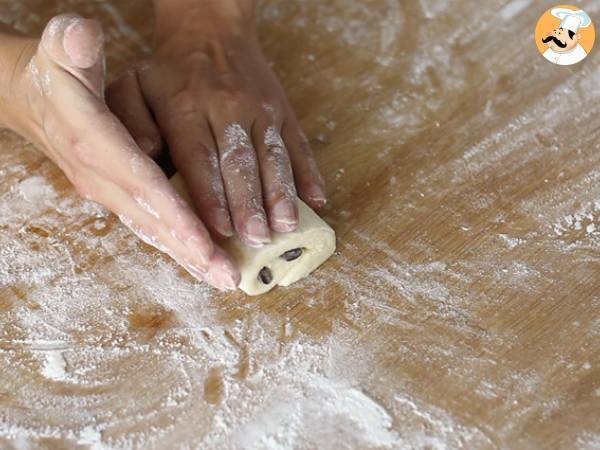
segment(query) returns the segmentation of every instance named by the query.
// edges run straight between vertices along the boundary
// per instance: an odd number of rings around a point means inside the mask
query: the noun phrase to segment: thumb
[[[67,14],[57,16],[51,19],[44,30],[41,41],[41,47],[52,61],[75,77],[87,87],[96,93],[102,92],[104,75],[104,55],[103,51],[104,35],[101,26],[97,21],[83,18],[74,14]]]

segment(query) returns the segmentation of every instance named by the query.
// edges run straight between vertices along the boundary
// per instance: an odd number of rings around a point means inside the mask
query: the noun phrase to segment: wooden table
[[[583,63],[568,67],[553,66],[538,54],[532,38],[536,20],[553,2],[527,0],[462,2],[374,0],[294,1],[278,0],[260,5],[260,29],[263,43],[312,143],[329,188],[331,201],[323,215],[338,233],[338,252],[308,280],[254,299],[237,292],[226,296],[196,282],[165,256],[135,239],[107,210],[78,198],[58,168],[13,134],[2,131],[0,144],[0,448],[19,448],[347,448],[600,448],[600,50],[596,49]],[[69,10],[100,18],[107,32],[110,75],[115,76],[150,47],[150,2],[27,0],[0,3],[1,18],[35,34],[54,13]],[[578,2],[596,21],[600,16],[600,1]]]

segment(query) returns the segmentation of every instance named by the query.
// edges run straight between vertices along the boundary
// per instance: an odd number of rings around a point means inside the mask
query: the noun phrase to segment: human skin
[[[293,230],[297,223],[297,206],[289,204],[296,192],[314,208],[326,203],[323,182],[305,138],[277,80],[262,56],[254,27],[254,2],[246,1],[155,0],[157,22],[154,50],[148,59],[125,74],[108,89],[104,103],[104,75],[103,36],[99,23],[72,15],[58,16],[48,24],[41,40],[23,36],[6,27],[0,28],[0,126],[14,129],[36,145],[61,168],[82,196],[100,203],[118,215],[140,238],[172,256],[195,277],[221,289],[235,289],[240,280],[239,269],[225,252],[213,242],[211,235],[221,237],[233,234],[230,216],[241,238],[249,245],[258,246],[270,241],[270,229],[283,232]],[[162,138],[168,143],[177,168],[185,177],[199,217],[175,193],[159,167],[149,158],[158,152]]]
[[[52,18],[40,39],[24,36],[5,26],[0,29],[0,126],[13,129],[32,142],[61,168],[81,196],[105,205],[144,240],[169,254],[195,277],[221,289],[235,289],[240,279],[239,270],[227,254],[214,244],[203,223],[176,193],[159,167],[138,147],[128,131],[104,102],[104,73],[103,32],[97,22],[72,15],[63,15]]]
[[[326,203],[324,185],[308,143],[279,83],[262,54],[255,27],[255,0],[154,0],[156,21],[153,50],[149,57],[135,65],[107,89],[107,102],[143,149],[153,156],[161,149],[161,136],[168,144],[174,164],[185,180],[199,215],[215,237],[230,237],[235,230],[246,245],[258,247],[270,242],[271,230],[285,232],[293,230],[298,223],[297,192],[312,208],[319,208]]]

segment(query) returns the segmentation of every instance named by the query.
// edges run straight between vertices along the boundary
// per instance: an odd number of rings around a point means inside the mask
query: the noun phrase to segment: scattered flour
[[[157,219],[160,219],[160,216],[158,212],[142,197],[136,197],[135,200],[136,202],[143,210]]]
[[[52,380],[59,381],[65,379],[66,362],[62,352],[57,350],[51,350],[43,352],[44,361],[43,362],[42,374],[48,378]]]
[[[288,445],[304,445],[310,437],[314,444],[342,433],[349,448],[394,448],[399,441],[389,413],[346,379],[328,374],[326,368],[333,341],[299,335],[287,320],[285,354],[271,354],[279,339],[270,317],[255,313],[250,337],[235,323],[232,328],[218,318],[222,307],[214,290],[178,274],[175,264],[129,237],[127,229],[97,205],[75,198],[72,192],[58,193],[44,176],[36,175],[22,180],[0,197],[3,208],[2,225],[13,231],[0,235],[0,285],[11,287],[16,297],[25,299],[0,317],[0,374],[6,387],[18,387],[18,402],[38,412],[9,420],[0,416],[0,437],[26,446],[42,438],[60,439],[97,449],[110,448],[152,447],[173,438],[211,448],[284,448]],[[190,419],[189,414],[205,403],[203,385],[212,367],[219,367],[223,388],[215,402],[221,406],[197,419]],[[143,329],[137,330],[131,317],[140,309],[148,314],[174,314],[167,328],[159,329],[149,343]],[[119,379],[125,379],[141,388],[144,394],[133,404],[119,393]],[[252,364],[244,377],[238,376],[242,345],[250,347]],[[143,425],[144,432],[128,433],[117,432],[126,423]],[[39,426],[47,415],[61,416],[60,425]],[[18,243],[9,238],[23,228],[36,231],[22,234]],[[58,384],[69,386],[68,394],[56,394],[53,389]],[[151,378],[153,389],[142,388]],[[40,383],[38,376],[46,377],[47,383]],[[26,223],[37,225],[33,228],[24,228]],[[54,202],[54,210],[44,208]],[[96,269],[97,260],[105,262]],[[52,238],[60,232],[61,240]]]
[[[596,233],[596,223],[600,224],[600,200],[595,202],[587,204],[572,214],[568,214],[558,221],[554,223],[553,227],[554,233],[558,236],[562,236],[571,231],[578,231],[583,230],[583,232],[591,235]]]
[[[7,386],[19,386],[18,400],[33,412],[19,419],[0,419],[0,437],[25,445],[42,438],[61,439],[98,449],[142,447],[155,448],[174,440],[205,448],[282,448],[316,446],[329,441],[332,448],[396,449],[408,444],[454,442],[448,430],[455,429],[464,438],[467,429],[438,407],[421,402],[397,384],[394,398],[412,399],[411,415],[437,417],[436,427],[424,435],[419,425],[397,429],[398,400],[378,400],[362,387],[369,373],[363,373],[364,358],[344,328],[334,324],[329,335],[315,336],[297,329],[303,323],[285,313],[282,317],[255,309],[254,302],[243,307],[243,317],[232,322],[222,320],[223,305],[217,292],[179,273],[174,263],[130,237],[129,231],[101,206],[75,198],[72,192],[57,192],[41,174],[20,181],[0,197],[5,213],[0,224],[13,231],[0,235],[0,286],[12,286],[16,297],[24,299],[0,318],[0,375]],[[340,266],[338,273],[325,269],[314,275],[311,286],[301,284],[295,288],[307,291],[303,299],[310,309],[329,308],[321,293],[327,286],[346,291],[348,302],[339,313],[360,324],[374,311],[388,311],[380,316],[381,323],[415,327],[399,306],[389,302],[389,289],[397,289],[415,305],[418,299],[440,303],[432,308],[446,317],[457,300],[442,278],[448,267],[442,262],[411,266],[391,262],[379,268],[382,277],[364,278],[372,270],[363,265],[360,276]],[[141,391],[135,403],[120,391],[120,380],[126,380]],[[46,415],[60,416],[60,425],[41,426]],[[204,389],[210,377],[212,385],[223,386],[208,398]],[[385,257],[397,257],[384,243],[375,245]],[[21,233],[18,243],[9,237],[27,228],[36,232]],[[56,394],[56,385],[68,386],[68,394]],[[441,348],[422,353],[423,358],[433,357]],[[166,325],[155,330],[145,328],[145,323]],[[54,201],[55,209],[39,208]],[[478,434],[474,442],[485,442],[485,437]],[[149,322],[133,319],[140,314]],[[48,383],[39,383],[39,376],[45,377]],[[139,427],[145,431],[128,432]]]
[[[576,440],[575,445],[576,450],[590,450],[600,448],[600,433],[588,432],[584,432],[579,435]]]
[[[399,442],[399,437],[392,429],[392,420],[387,411],[360,391],[344,384],[319,377],[308,377],[300,390],[278,389],[269,396],[263,409],[257,412],[252,420],[242,426],[236,435],[235,442],[240,448],[255,449],[282,449],[304,447],[316,447],[324,449],[353,448],[390,448]]]
[[[51,206],[53,201],[57,196],[52,187],[48,185],[43,177],[39,176],[34,176],[24,180],[15,186],[21,196],[27,201],[33,203],[39,202],[46,206]]]
[[[48,167],[11,160],[0,154],[0,175],[14,187],[0,196],[0,288],[9,294],[9,309],[0,316],[0,399],[7,395],[25,413],[0,417],[0,437],[26,449],[45,437],[98,448],[166,448],[176,442],[195,448],[277,448],[311,446],[310,437],[326,439],[336,432],[338,448],[492,448],[486,429],[464,425],[461,417],[451,413],[452,406],[426,401],[430,382],[438,380],[488,411],[489,400],[507,398],[500,410],[506,421],[499,437],[539,406],[531,401],[543,378],[532,369],[528,374],[514,370],[514,360],[498,357],[516,342],[517,329],[498,333],[498,323],[481,320],[480,309],[491,316],[517,293],[524,301],[550,278],[542,268],[511,257],[543,231],[555,238],[575,237],[593,249],[599,224],[597,204],[580,206],[567,202],[555,209],[556,201],[598,185],[592,176],[575,185],[557,187],[547,197],[535,195],[519,206],[524,215],[540,222],[531,235],[512,228],[510,211],[490,218],[490,226],[507,225],[491,233],[493,243],[454,260],[440,260],[436,250],[448,242],[406,240],[395,230],[398,241],[390,245],[378,236],[361,233],[357,215],[344,214],[337,257],[309,280],[292,287],[277,307],[221,296],[182,273],[170,260],[140,243],[105,209],[55,190],[47,181]],[[422,157],[422,172],[390,178],[390,195],[405,227],[419,210],[419,199],[435,200],[456,191],[439,205],[465,237],[482,229],[467,216],[452,216],[452,202],[462,200],[461,186],[475,179],[513,174],[530,163],[551,158],[561,147],[550,138],[531,139],[541,120],[552,130],[561,125],[555,112],[566,94],[580,90],[598,101],[598,72],[590,72],[585,86],[575,75],[508,122],[489,121],[498,109],[511,103],[492,90],[499,79],[486,75],[496,68],[457,56],[447,49],[464,47],[476,37],[484,50],[497,17],[517,21],[530,3],[526,0],[505,1],[500,9],[475,13],[471,5],[457,5],[451,15],[446,1],[420,0],[414,9],[394,0],[377,9],[366,3],[338,0],[331,2],[283,2],[261,9],[260,20],[289,25],[296,32],[311,22],[317,32],[299,39],[312,61],[323,62],[327,56],[315,42],[327,38],[355,56],[346,62],[373,63],[374,69],[349,78],[322,64],[313,64],[320,80],[330,81],[319,102],[334,105],[330,97],[365,92],[348,111],[330,110],[313,136],[335,150],[348,143],[341,138],[359,116],[366,135],[347,140],[354,145],[375,140],[371,147],[379,159]],[[462,101],[472,74],[484,73],[490,99],[481,105],[481,118],[468,121],[471,128],[458,127],[438,99]],[[432,130],[449,136],[475,136],[463,153],[446,162],[443,152],[403,147],[414,137]],[[101,8],[112,21],[112,36],[146,45],[117,8],[104,1]],[[15,1],[0,13],[1,17],[29,32],[43,20]],[[509,194],[479,192],[469,197],[478,216]],[[228,127],[227,160],[250,140],[238,124]],[[376,352],[396,355],[392,379],[381,379]],[[422,45],[440,37],[437,27],[417,26],[435,20],[446,26],[443,45]],[[598,440],[594,433],[583,433],[576,441],[581,448],[593,448]],[[559,362],[541,361],[540,374],[560,371]],[[471,393],[464,384],[476,375],[483,377]],[[383,232],[390,217],[390,208],[381,208]],[[431,148],[439,151],[441,135],[432,133]],[[341,301],[331,302],[329,289],[344,293]],[[319,84],[308,74],[302,81],[308,88]],[[382,87],[390,79],[398,89],[394,92]],[[385,338],[388,327],[394,327],[394,341]],[[351,177],[338,173],[339,188]],[[425,362],[430,373],[413,372]],[[576,126],[591,119],[580,114]],[[484,293],[476,289],[482,283],[489,287]],[[462,28],[465,18],[477,19]],[[136,402],[128,394],[136,388]],[[61,418],[48,425],[47,417]],[[319,333],[310,324],[319,321]]]

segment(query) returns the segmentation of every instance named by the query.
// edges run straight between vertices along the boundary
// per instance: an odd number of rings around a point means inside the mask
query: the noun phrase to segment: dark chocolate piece
[[[270,284],[273,280],[273,276],[271,270],[267,267],[263,267],[260,271],[258,276],[259,280],[265,284]]]
[[[298,258],[302,255],[304,249],[300,248],[294,248],[296,249],[289,250],[284,253],[279,257],[282,258],[286,261],[292,261]]]

